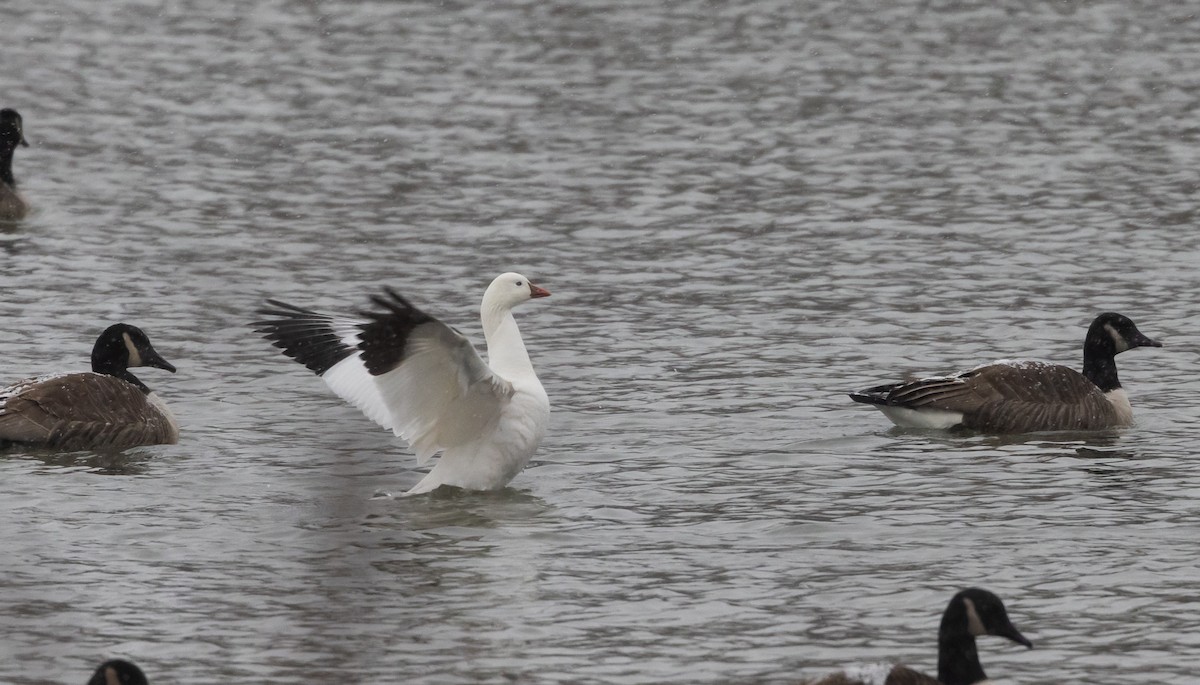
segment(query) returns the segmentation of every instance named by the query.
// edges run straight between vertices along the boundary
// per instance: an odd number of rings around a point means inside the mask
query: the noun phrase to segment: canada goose
[[[0,221],[11,221],[24,218],[29,208],[28,203],[17,190],[12,168],[12,162],[15,150],[18,145],[29,146],[24,137],[21,114],[12,109],[0,109]]]
[[[94,672],[87,685],[148,685],[148,680],[140,668],[131,662],[123,659],[114,659],[103,662]]]
[[[130,372],[128,367],[149,366],[175,372],[176,368],[156,353],[144,331],[124,323],[110,326],[97,339],[91,355],[92,372],[53,374],[24,380],[0,390],[0,444],[20,443],[70,450],[105,448],[118,449],[151,444],[174,444],[180,434],[174,418],[160,398]]]
[[[1118,379],[1114,356],[1124,351],[1141,346],[1162,347],[1160,343],[1145,337],[1130,319],[1117,313],[1102,313],[1093,321],[1084,340],[1083,374],[1065,366],[1031,361],[1006,360],[980,366],[954,376],[930,378],[878,386],[850,394],[852,400],[875,406],[897,425],[905,427],[944,429],[960,427],[987,433],[1021,433],[1041,431],[1092,430],[1128,426],[1132,421],[1132,407]]]
[[[814,681],[811,685],[971,685],[987,680],[976,650],[976,637],[986,635],[1005,637],[1030,649],[1033,645],[1012,624],[1002,601],[994,593],[978,588],[967,588],[955,594],[944,611],[938,633],[938,675],[936,679],[903,665],[874,665],[855,668]]]
[[[272,318],[253,324],[266,339],[317,374],[340,396],[381,426],[407,439],[420,465],[442,450],[438,464],[406,494],[426,493],[444,484],[472,490],[502,489],[528,462],[547,430],[550,402],[533,368],[512,312],[515,305],[551,294],[517,273],[505,273],[495,278],[486,290],[481,303],[481,319],[490,362],[485,363],[466,336],[413,306],[408,300],[388,288],[385,296],[373,296],[370,301],[382,311],[363,313],[363,320],[323,314],[273,300],[258,313]]]

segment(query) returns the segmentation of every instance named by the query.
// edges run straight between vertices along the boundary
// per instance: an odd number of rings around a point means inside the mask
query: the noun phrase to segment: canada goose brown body
[[[151,366],[174,372],[175,368],[158,355],[143,332],[126,324],[118,324],[108,328],[97,340],[92,356],[93,372],[55,374],[24,380],[0,390],[0,444],[36,445],[66,450],[95,449],[118,449],[151,444],[172,444],[178,441],[179,431],[174,417],[159,397],[128,371],[128,367]]]
[[[857,668],[813,681],[809,685],[973,685],[986,681],[987,677],[979,661],[975,637],[986,635],[1000,636],[1032,649],[1032,643],[1022,635],[1012,623],[1003,602],[995,594],[980,588],[967,588],[955,594],[944,611],[938,633],[938,674],[937,679],[907,666],[881,664]]]
[[[1085,339],[1083,373],[1065,366],[1033,361],[1002,361],[980,366],[957,375],[881,385],[849,395],[854,401],[874,405],[899,426],[927,428],[962,428],[989,433],[1018,433],[1044,431],[1093,430],[1129,426],[1132,421],[1132,409],[1116,373],[1115,355],[1135,347],[1162,345],[1140,333],[1132,321],[1120,314],[1104,313],[1094,320]]]
[[[29,145],[24,139],[22,118],[14,109],[0,109],[0,221],[11,221],[24,218],[30,209],[28,203],[18,191],[12,169],[12,163],[16,147]]]

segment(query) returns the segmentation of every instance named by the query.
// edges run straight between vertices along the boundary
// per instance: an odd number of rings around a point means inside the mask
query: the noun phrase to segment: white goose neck
[[[493,371],[510,380],[515,376],[535,374],[520,332],[512,313],[511,308],[502,306],[490,306],[486,301],[481,307],[481,318],[488,351],[488,362]]]

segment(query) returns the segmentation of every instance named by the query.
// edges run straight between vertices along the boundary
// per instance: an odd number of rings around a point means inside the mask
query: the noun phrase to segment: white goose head
[[[550,296],[550,292],[534,284],[521,274],[513,272],[507,272],[495,278],[486,290],[483,299],[481,308],[485,311],[498,309],[508,310],[530,299]]]

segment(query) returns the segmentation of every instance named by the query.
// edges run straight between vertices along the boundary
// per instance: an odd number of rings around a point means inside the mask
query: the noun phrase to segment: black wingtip
[[[368,320],[359,326],[361,330],[359,346],[366,369],[373,375],[381,375],[395,368],[404,358],[408,338],[415,327],[434,320],[392,288],[384,286],[384,295],[372,295],[369,301],[382,311],[364,311],[359,314]]]
[[[376,308],[387,310],[382,312],[369,310],[360,312],[360,315],[372,320],[379,320],[394,315],[408,316],[413,312],[420,312],[409,300],[390,287],[383,286],[384,294],[372,294],[369,299]]]
[[[866,404],[879,405],[885,405],[889,403],[888,397],[891,390],[894,389],[895,385],[885,385],[871,388],[865,390],[848,393],[848,395],[853,401]]]
[[[332,327],[333,317],[277,300],[266,299],[267,306],[256,310],[257,314],[269,318],[249,323],[253,329],[289,357],[304,365],[318,375],[322,375],[338,363],[357,352],[356,348],[345,343]]]
[[[265,299],[266,306],[262,306],[255,310],[255,314],[266,317],[272,317],[269,319],[251,322],[249,326],[268,326],[276,323],[278,319],[311,318],[320,318],[325,316],[318,312],[287,303],[279,300],[271,299]]]

